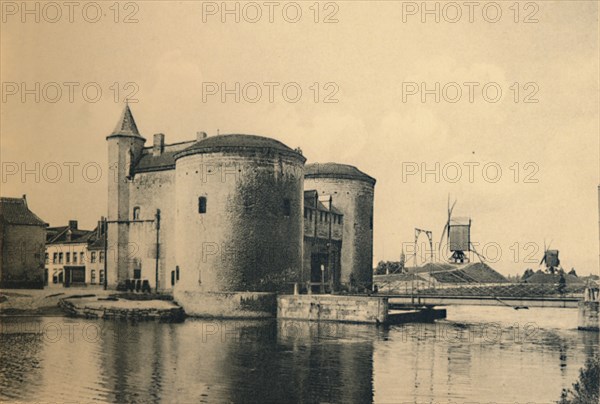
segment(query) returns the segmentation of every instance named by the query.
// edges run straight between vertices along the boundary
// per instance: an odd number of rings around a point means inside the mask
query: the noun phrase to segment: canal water
[[[56,317],[0,317],[0,401],[19,402],[267,402],[311,402],[454,403],[550,403],[559,399],[562,388],[571,387],[587,357],[599,355],[599,333],[576,331],[577,311],[569,309],[534,309],[517,311],[507,308],[450,307],[447,319],[433,324],[410,324],[385,328],[365,325],[287,321],[230,321],[188,320],[181,324],[129,323]]]

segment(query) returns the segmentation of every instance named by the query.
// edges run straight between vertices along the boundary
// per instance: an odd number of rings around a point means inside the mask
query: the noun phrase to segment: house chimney
[[[200,141],[204,139],[208,136],[206,132],[199,131],[198,133],[197,131],[197,141]]]
[[[153,141],[153,156],[159,156],[163,153],[164,147],[164,141],[165,135],[161,133],[157,133],[159,134],[154,134]]]
[[[101,220],[97,222],[97,227],[96,236],[99,240],[101,238],[104,232],[103,227],[103,221]]]
[[[27,201],[26,194],[23,194],[23,198],[25,206],[27,206]]]
[[[76,220],[69,220],[68,225],[70,229],[77,229],[78,227],[78,221]]]

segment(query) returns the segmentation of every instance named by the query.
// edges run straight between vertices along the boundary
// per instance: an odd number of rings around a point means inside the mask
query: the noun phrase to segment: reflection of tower
[[[142,151],[145,141],[139,132],[129,106],[126,105],[121,117],[112,134],[107,137],[108,149],[108,163],[111,174],[108,180],[108,220],[113,222],[130,220],[129,203],[130,180],[133,168]],[[114,287],[119,281],[128,277],[128,265],[127,261],[129,242],[129,227],[127,223],[111,223],[108,227],[107,237],[110,248],[115,250],[113,255],[107,261],[108,283],[110,287]]]
[[[166,324],[142,323],[134,326],[129,323],[114,322],[109,325],[106,331],[99,339],[102,346],[99,366],[102,380],[107,384],[106,389],[109,394],[105,401],[114,402],[157,402],[164,394],[164,387],[173,385],[167,378],[171,376],[168,360],[174,356],[174,349],[171,343],[173,335],[166,335],[172,327]]]
[[[373,402],[374,354],[373,341],[379,331],[368,325],[278,320],[277,345],[280,351],[293,351],[292,359],[279,358],[278,364],[283,370],[278,374],[283,376],[280,386],[290,386],[289,390],[276,392],[275,400],[264,400],[278,402],[321,402],[366,403]],[[333,342],[333,340],[342,339],[334,343],[323,343],[324,339]],[[352,343],[342,342],[352,340]],[[357,336],[364,336],[364,340]]]
[[[353,278],[357,286],[371,288],[373,271],[373,219],[374,187],[376,180],[352,166],[334,163],[326,163],[324,164],[311,164],[306,166],[305,177],[305,190],[317,190],[318,194],[332,195],[335,205],[343,214],[343,229],[341,259],[341,283],[350,284]]]

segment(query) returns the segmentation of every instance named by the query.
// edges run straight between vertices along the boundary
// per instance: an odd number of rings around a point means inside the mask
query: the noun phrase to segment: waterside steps
[[[428,322],[446,318],[446,310],[423,306],[403,305],[390,304],[387,297],[381,297],[358,295],[298,294],[294,295],[280,295],[277,299],[277,317],[283,319],[315,321],[331,321],[352,323],[399,324],[411,322]]]

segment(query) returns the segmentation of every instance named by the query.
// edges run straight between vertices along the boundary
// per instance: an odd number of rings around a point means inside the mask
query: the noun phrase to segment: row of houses
[[[70,220],[66,226],[51,227],[42,219],[29,209],[25,195],[21,198],[0,197],[0,288],[29,288],[87,286],[103,287],[105,278],[104,265],[105,267],[104,236],[101,223],[93,230],[79,229],[77,220]]]
[[[79,229],[77,220],[70,220],[66,226],[47,228],[45,259],[45,282],[48,287],[75,286],[103,286],[105,277],[104,268],[105,253],[104,248],[104,237],[101,223],[93,230]]]

